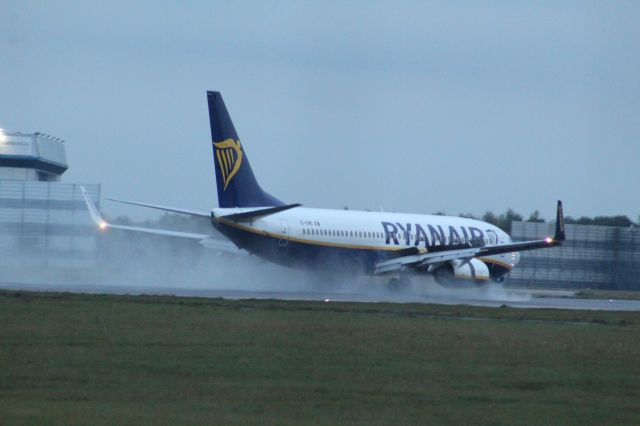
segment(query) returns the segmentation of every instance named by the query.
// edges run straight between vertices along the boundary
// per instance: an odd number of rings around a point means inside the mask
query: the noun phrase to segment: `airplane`
[[[466,281],[481,284],[491,281],[501,282],[519,261],[521,251],[559,246],[565,239],[562,203],[558,200],[554,237],[515,243],[508,234],[494,225],[474,219],[450,216],[308,208],[297,203],[287,204],[263,190],[253,173],[246,151],[239,138],[220,93],[208,90],[207,94],[218,202],[218,207],[208,212],[169,207],[155,204],[111,199],[119,202],[205,218],[230,241],[218,241],[210,235],[110,224],[104,220],[83,188],[83,195],[93,221],[103,230],[110,228],[195,239],[205,246],[224,251],[242,250],[266,260],[284,266],[326,271],[355,273],[387,277],[387,286],[392,289],[405,288],[413,277],[430,275],[441,285],[451,286]]]

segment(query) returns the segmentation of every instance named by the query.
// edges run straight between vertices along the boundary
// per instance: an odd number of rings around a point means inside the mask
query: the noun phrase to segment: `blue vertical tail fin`
[[[285,204],[264,191],[257,182],[223,100],[219,92],[208,91],[207,95],[211,130],[219,207],[225,208],[234,207],[257,207],[280,206]]]

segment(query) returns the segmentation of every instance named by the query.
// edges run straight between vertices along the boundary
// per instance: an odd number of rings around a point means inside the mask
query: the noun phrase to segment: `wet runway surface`
[[[333,290],[275,291],[236,289],[228,289],[163,285],[165,286],[139,285],[91,285],[69,284],[0,283],[0,288],[11,290],[68,292],[79,293],[129,295],[171,295],[176,296],[239,299],[262,299],[357,302],[426,303],[453,305],[459,304],[492,307],[508,306],[518,308],[584,309],[591,310],[640,311],[640,300],[596,299],[585,299],[566,297],[571,292],[551,292],[541,297],[539,293],[525,290],[506,289],[499,287],[470,291],[455,289],[442,289],[420,292],[394,293],[387,291],[339,291]]]

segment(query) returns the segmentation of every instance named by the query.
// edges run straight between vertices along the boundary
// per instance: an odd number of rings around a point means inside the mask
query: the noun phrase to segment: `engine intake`
[[[477,282],[485,282],[489,280],[490,276],[489,270],[486,264],[476,258],[467,261],[459,260],[451,261],[437,268],[433,273],[435,279],[438,284],[445,285],[452,284],[456,281],[461,280],[469,280]]]

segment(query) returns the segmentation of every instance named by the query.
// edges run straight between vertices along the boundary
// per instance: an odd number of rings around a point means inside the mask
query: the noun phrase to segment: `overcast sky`
[[[70,167],[62,181],[102,184],[102,195],[208,211],[217,204],[205,90],[221,91],[258,180],[269,192],[286,202],[300,202],[310,207],[377,209],[422,213],[441,211],[451,214],[501,212],[510,207],[527,216],[537,208],[549,220],[559,197],[565,202],[565,213],[572,216],[625,214],[636,220],[640,212],[640,2],[625,1],[571,2],[300,2],[55,2],[3,1],[0,10],[0,127],[11,131],[44,132],[65,139]],[[154,217],[147,209],[126,207],[103,201],[103,210],[111,215],[128,214],[135,218]]]

